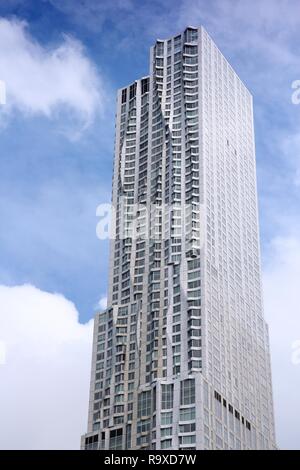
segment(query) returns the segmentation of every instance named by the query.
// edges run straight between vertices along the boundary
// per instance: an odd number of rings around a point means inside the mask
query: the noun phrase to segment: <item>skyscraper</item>
[[[158,40],[151,50],[150,75],[136,81],[118,92],[112,201],[113,215],[109,278],[108,308],[95,317],[88,432],[82,439],[82,449],[274,449],[275,443],[272,390],[267,326],[263,318],[252,96],[203,28],[188,27],[184,32],[168,40]]]

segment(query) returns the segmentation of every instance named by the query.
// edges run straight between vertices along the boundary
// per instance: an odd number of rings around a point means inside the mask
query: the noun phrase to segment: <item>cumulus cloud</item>
[[[12,111],[17,110],[29,115],[41,115],[52,118],[62,111],[72,119],[79,120],[82,125],[87,126],[92,120],[97,110],[101,108],[104,97],[101,80],[94,65],[87,55],[81,43],[73,38],[65,35],[60,44],[54,47],[50,47],[40,44],[30,35],[27,23],[17,19],[0,18],[0,79],[6,83],[7,103],[2,110],[6,115]]]
[[[269,254],[269,262],[265,265],[264,276],[265,308],[266,316],[270,326],[270,339],[273,370],[273,377],[276,425],[279,448],[288,449],[300,449],[300,432],[299,425],[300,405],[299,400],[300,378],[300,316],[299,312],[300,300],[299,284],[300,272],[300,239],[294,236],[275,238],[271,243]]]
[[[12,287],[0,286],[0,340],[2,347],[2,366],[0,363],[0,448],[5,449],[78,449],[80,444],[80,436],[86,429],[92,337],[92,321],[84,325],[80,324],[75,306],[61,295],[44,292],[30,285]]]

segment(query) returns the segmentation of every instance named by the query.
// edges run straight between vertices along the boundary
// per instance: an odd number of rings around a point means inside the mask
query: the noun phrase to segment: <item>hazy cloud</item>
[[[266,265],[264,272],[264,285],[266,317],[269,323],[270,331],[271,356],[273,368],[273,384],[277,438],[279,447],[285,449],[299,449],[300,445],[299,417],[300,413],[299,393],[300,385],[300,364],[295,359],[300,357],[300,316],[299,312],[300,300],[299,284],[300,272],[300,239],[293,236],[275,238],[270,244],[269,261]]]
[[[134,2],[131,0],[115,0],[111,2],[92,0],[81,0],[80,3],[76,2],[76,8],[74,4],[74,0],[64,0],[63,2],[60,0],[43,0],[51,4],[57,9],[66,14],[77,24],[83,25],[90,30],[99,33],[107,19],[111,20],[111,16],[116,14],[116,12],[121,12],[125,14],[134,8]]]

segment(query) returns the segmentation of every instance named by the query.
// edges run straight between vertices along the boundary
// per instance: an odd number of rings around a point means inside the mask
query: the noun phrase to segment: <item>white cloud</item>
[[[15,287],[0,286],[0,303],[1,307],[0,320],[1,344],[5,346],[6,360],[0,368],[0,378],[2,385],[0,391],[0,438],[1,448],[50,449],[59,448],[63,449],[78,448],[80,434],[85,431],[86,425],[92,332],[92,322],[82,326],[78,321],[78,313],[73,304],[60,295],[43,292],[32,286],[27,285]],[[281,448],[299,448],[300,436],[298,422],[300,407],[298,398],[300,385],[300,364],[292,359],[299,356],[299,350],[295,351],[295,345],[300,339],[300,317],[299,313],[300,297],[298,282],[300,275],[300,240],[294,237],[274,239],[270,248],[270,261],[265,268],[264,283],[266,316],[270,326],[275,406],[277,422],[278,442]],[[103,306],[106,299],[102,298],[98,303]]]
[[[8,20],[0,17],[0,79],[6,82],[7,102],[6,106],[2,107],[7,114],[16,109],[26,114],[33,115],[43,115],[52,118],[63,111],[71,120],[75,119],[85,126],[91,122],[97,110],[102,108],[104,97],[101,80],[94,65],[88,57],[81,43],[70,37],[64,36],[60,45],[53,47],[48,47],[40,44],[30,35],[26,22],[15,19]]]
[[[6,101],[6,92],[5,81],[4,83],[1,79],[0,81],[0,105],[4,105]]]
[[[0,365],[1,365],[5,364],[6,360],[6,344],[2,341],[0,341]]]
[[[101,310],[105,310],[107,307],[107,297],[106,296],[102,297],[99,301],[98,306],[99,306]]]
[[[273,239],[269,253],[269,261],[265,268],[264,277],[264,285],[266,317],[270,326],[270,334],[271,354],[273,369],[273,383],[277,437],[279,447],[286,449],[300,449],[300,431],[299,427],[300,405],[299,399],[300,381],[300,365],[298,361],[299,355],[300,325],[300,293],[299,289],[300,267],[300,239],[292,236]]]
[[[0,340],[5,346],[6,356],[4,364],[0,366],[0,448],[5,449],[78,449],[80,444],[80,434],[86,431],[91,349],[92,343],[92,321],[84,325],[80,324],[75,306],[61,295],[44,292],[30,285],[13,287],[0,286]]]

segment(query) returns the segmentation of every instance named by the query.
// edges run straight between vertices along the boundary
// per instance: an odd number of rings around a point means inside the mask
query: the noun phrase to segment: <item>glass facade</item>
[[[95,325],[88,433],[83,437],[82,448],[123,449],[241,449],[275,448],[275,439],[267,325],[263,317],[261,288],[252,99],[249,92],[203,28],[188,27],[183,33],[167,40],[158,40],[151,50],[150,74],[119,90],[117,103],[115,151],[112,196],[113,214],[109,277],[108,310],[96,314]]]

